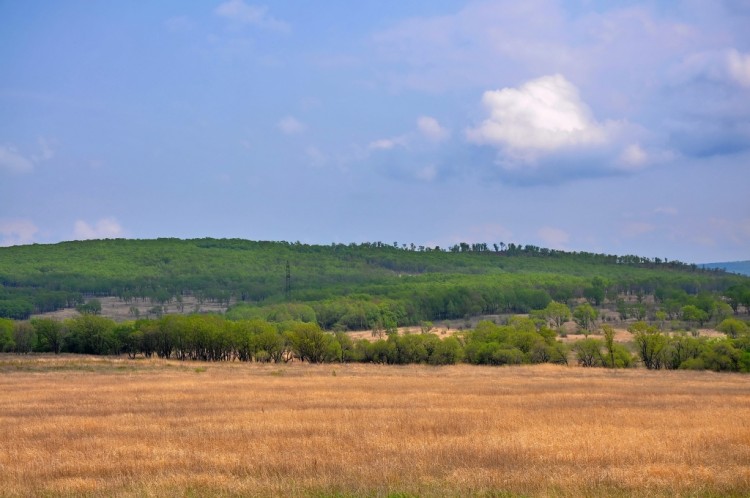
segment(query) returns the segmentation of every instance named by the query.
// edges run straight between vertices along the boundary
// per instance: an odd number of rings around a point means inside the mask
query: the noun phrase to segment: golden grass
[[[6,496],[68,495],[119,496],[250,495],[458,495],[514,494],[567,496],[634,495],[750,495],[750,376],[685,372],[611,371],[546,365],[508,368],[467,366],[287,365],[215,364],[73,357],[69,358],[0,356],[0,494]]]

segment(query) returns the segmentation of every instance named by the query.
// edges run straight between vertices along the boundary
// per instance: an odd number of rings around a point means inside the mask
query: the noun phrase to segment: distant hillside
[[[733,273],[741,274],[750,276],[750,260],[745,261],[724,262],[718,263],[709,263],[701,265],[702,268],[709,269],[722,269],[728,272]]]
[[[634,296],[655,295],[660,299],[703,292],[721,292],[736,284],[747,285],[749,278],[718,271],[709,271],[679,262],[640,257],[568,252],[511,244],[460,244],[447,248],[378,243],[310,245],[300,243],[251,241],[236,239],[177,239],[131,240],[118,239],[85,241],[0,248],[0,317],[23,319],[33,314],[74,307],[94,297],[114,296],[126,303],[147,302],[156,306],[184,307],[185,298],[227,306],[266,306],[291,302],[318,306],[318,319],[324,327],[345,321],[348,328],[368,324],[376,313],[373,306],[392,311],[398,324],[414,324],[420,321],[463,318],[480,314],[521,313],[543,308],[552,300],[563,302],[587,296],[592,302],[624,295]]]

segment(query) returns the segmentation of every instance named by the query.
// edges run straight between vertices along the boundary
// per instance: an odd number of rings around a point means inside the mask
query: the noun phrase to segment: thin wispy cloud
[[[16,173],[23,173],[32,171],[34,167],[33,161],[25,156],[13,145],[0,145],[0,168],[7,172]]]
[[[436,118],[428,116],[420,116],[417,121],[417,127],[420,133],[427,139],[434,142],[440,142],[449,138],[451,134],[449,130],[440,125],[440,124]]]
[[[0,219],[0,246],[6,247],[8,246],[29,244],[34,242],[39,229],[31,220],[25,219]]]
[[[278,121],[277,128],[283,133],[287,135],[294,135],[302,133],[307,130],[307,126],[302,122],[296,118],[291,116],[286,116]]]
[[[288,33],[292,30],[289,24],[276,18],[270,14],[268,7],[248,4],[241,0],[229,0],[219,5],[215,11],[216,15],[226,19],[238,25],[248,25],[282,33]]]
[[[27,173],[33,171],[36,165],[53,158],[55,154],[51,141],[44,138],[37,139],[38,149],[29,155],[24,154],[15,146],[11,144],[0,145],[0,171],[4,170],[11,173]]]
[[[74,225],[73,238],[77,240],[101,239],[110,238],[116,238],[123,237],[125,233],[124,229],[116,219],[111,217],[106,217],[92,223],[82,220],[77,220]]]

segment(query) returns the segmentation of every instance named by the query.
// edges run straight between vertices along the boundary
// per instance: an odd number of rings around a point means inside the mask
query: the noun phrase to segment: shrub
[[[496,349],[491,356],[491,363],[497,365],[513,365],[522,364],[524,361],[524,355],[519,349]]]
[[[748,333],[749,329],[746,323],[734,318],[726,318],[717,326],[717,330],[726,334],[728,337],[735,338]]]

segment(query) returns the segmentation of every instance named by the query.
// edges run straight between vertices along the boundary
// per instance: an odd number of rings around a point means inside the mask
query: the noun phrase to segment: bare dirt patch
[[[119,321],[133,320],[139,317],[155,317],[159,315],[153,308],[160,305],[162,314],[221,313],[226,312],[227,306],[216,302],[206,301],[201,302],[195,296],[183,296],[181,304],[173,300],[163,305],[156,304],[146,299],[137,299],[127,302],[117,297],[103,297],[91,298],[100,300],[102,307],[101,315]],[[73,307],[56,311],[34,315],[34,317],[52,318],[62,320],[80,315]]]

